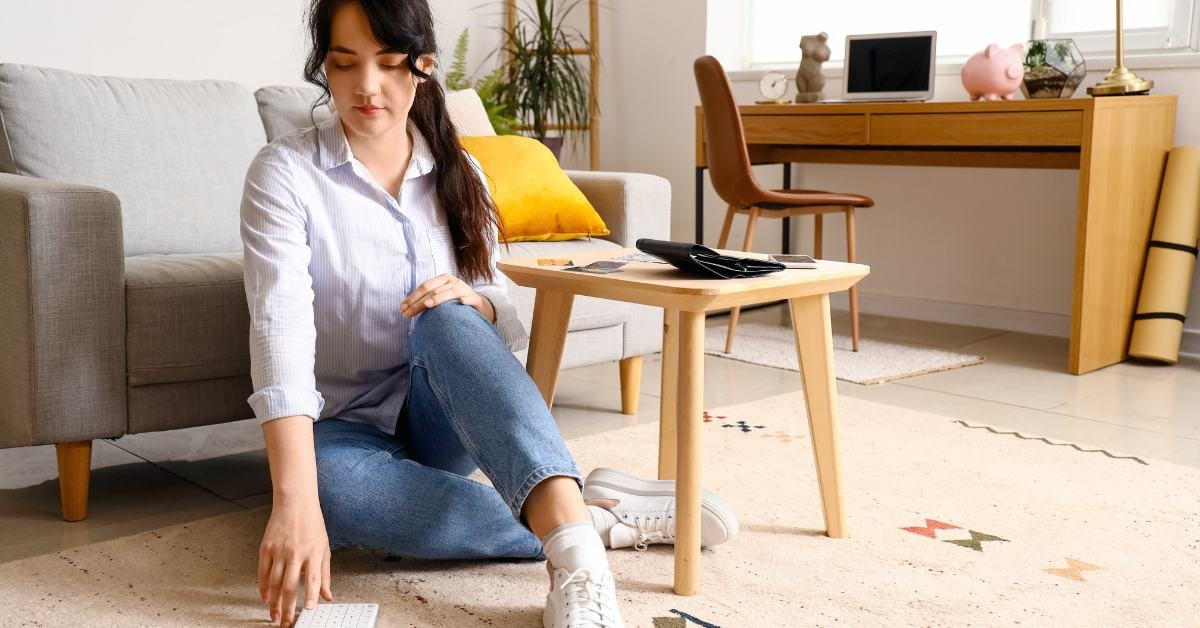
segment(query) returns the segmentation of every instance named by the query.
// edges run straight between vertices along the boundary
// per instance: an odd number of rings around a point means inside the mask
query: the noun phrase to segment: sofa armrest
[[[0,301],[0,448],[86,440],[124,435],[126,426],[124,265],[120,201],[113,193],[93,187],[0,173],[0,294],[5,295]]]
[[[582,171],[566,171],[569,177],[588,199],[610,230],[610,235],[603,237],[624,247],[634,247],[636,240],[644,237],[667,240],[670,235],[671,190],[668,179],[649,174]]]

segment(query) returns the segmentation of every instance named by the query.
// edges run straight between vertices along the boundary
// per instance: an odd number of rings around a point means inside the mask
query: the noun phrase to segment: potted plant
[[[493,128],[498,135],[511,135],[516,134],[514,127],[516,120],[511,114],[510,107],[498,98],[498,89],[503,69],[498,67],[485,76],[472,82],[466,75],[466,63],[469,41],[468,29],[464,29],[456,42],[453,61],[450,69],[445,76],[445,85],[448,90],[474,89],[482,101]]]
[[[586,50],[589,56],[595,54],[585,36],[577,29],[565,26],[565,19],[580,1],[572,0],[560,8],[556,8],[554,0],[533,0],[533,10],[518,7],[517,19],[511,29],[502,29],[502,45],[495,51],[504,55],[499,68],[501,72],[498,88],[498,97],[533,136],[551,148],[557,158],[560,154],[564,136],[574,138],[587,129],[590,119],[590,108],[587,73],[573,55],[563,53],[572,50]],[[552,137],[547,134],[551,130],[558,130],[561,134]]]
[[[1071,97],[1086,75],[1086,66],[1082,56],[1072,39],[1035,39],[1028,43],[1024,63],[1024,74],[1021,89],[1026,98],[1067,98]]]

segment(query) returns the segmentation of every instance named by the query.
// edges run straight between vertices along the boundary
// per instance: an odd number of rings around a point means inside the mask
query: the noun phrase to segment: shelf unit
[[[589,166],[591,170],[599,170],[600,129],[598,100],[599,88],[599,0],[588,0],[589,16],[588,25],[590,50],[586,48],[577,48],[563,49],[555,52],[564,55],[587,55],[589,59],[589,121],[586,128],[589,132]],[[511,32],[516,25],[517,17],[517,0],[505,0],[506,31]],[[553,130],[575,130],[575,127],[566,127],[554,123],[546,128]],[[524,129],[524,125],[519,125],[515,128]]]

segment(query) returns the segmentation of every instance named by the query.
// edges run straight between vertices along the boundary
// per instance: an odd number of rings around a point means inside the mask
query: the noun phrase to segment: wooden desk
[[[974,102],[755,105],[739,107],[753,163],[821,163],[1076,169],[1080,170],[1077,220],[1069,371],[1076,375],[1124,361],[1166,155],[1174,143],[1176,96],[1151,96]],[[703,172],[706,162],[701,108],[696,107],[696,239],[703,242]]]
[[[827,535],[834,538],[847,537],[847,518],[842,499],[836,392],[828,293],[848,289],[869,273],[867,266],[822,260],[817,269],[791,269],[757,278],[727,280],[695,278],[665,264],[630,262],[618,273],[600,275],[566,271],[559,267],[538,266],[536,257],[500,260],[497,267],[516,284],[537,289],[526,369],[548,405],[552,405],[573,300],[576,294],[665,308],[658,467],[660,479],[676,479],[676,522],[674,592],[692,596],[700,591],[700,550],[704,329],[705,311],[789,299]],[[634,248],[571,255],[577,265],[636,252]]]

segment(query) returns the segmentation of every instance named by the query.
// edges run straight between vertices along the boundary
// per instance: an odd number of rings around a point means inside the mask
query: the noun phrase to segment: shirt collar
[[[354,158],[339,117],[333,114],[318,125],[319,150],[318,155],[320,161],[319,166],[324,170],[330,170],[351,161]],[[432,171],[435,164],[431,149],[423,136],[414,123],[410,118],[407,128],[413,139],[412,153],[405,179],[422,176]]]

